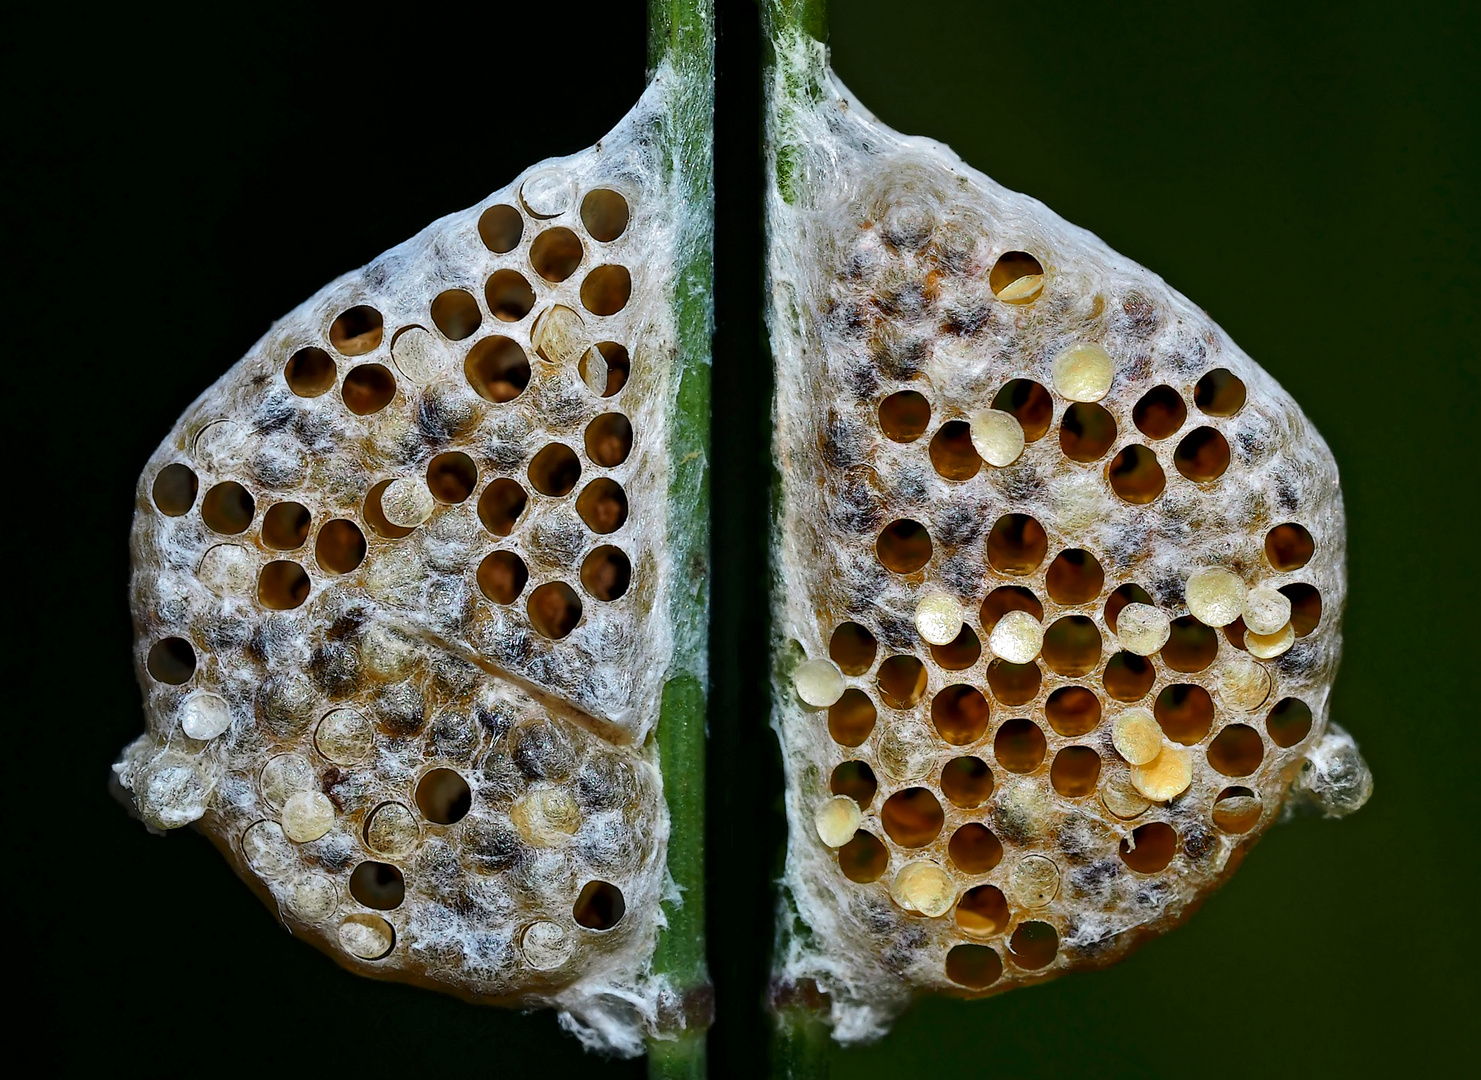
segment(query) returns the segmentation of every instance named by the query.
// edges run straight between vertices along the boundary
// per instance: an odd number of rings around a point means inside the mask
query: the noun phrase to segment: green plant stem
[[[653,1078],[697,1080],[706,1073],[706,1035],[713,1007],[705,951],[704,828],[705,706],[709,552],[709,455],[713,201],[713,0],[649,0],[648,59],[649,73],[673,80],[662,130],[665,168],[681,207],[673,311],[676,326],[675,391],[670,407],[668,538],[673,569],[670,616],[676,646],[662,697],[657,739],[671,830],[667,850],[668,871],[682,896],[663,904],[667,923],[657,942],[652,966],[673,996],[661,1003],[657,1030],[648,1042],[648,1072]]]

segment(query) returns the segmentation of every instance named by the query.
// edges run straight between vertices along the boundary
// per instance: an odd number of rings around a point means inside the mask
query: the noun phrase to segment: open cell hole
[[[1114,418],[1104,407],[1095,403],[1077,402],[1067,408],[1062,419],[1059,436],[1061,449],[1065,456],[1074,461],[1085,463],[1096,461],[1108,452],[1116,440],[1117,428]]]
[[[1002,574],[1013,575],[1029,574],[1038,568],[1047,554],[1048,540],[1046,532],[1037,520],[1027,515],[1015,513],[1004,515],[997,519],[987,539],[988,560],[994,570]]]
[[[981,469],[982,460],[972,442],[970,426],[966,421],[954,420],[943,424],[929,444],[928,455],[936,472],[945,479],[959,482],[973,479]]]
[[[564,227],[552,227],[544,230],[536,238],[530,247],[530,263],[537,274],[546,281],[556,283],[564,281],[572,275],[580,264],[583,256],[583,248],[580,240],[572,230]]]
[[[996,261],[989,274],[989,286],[996,297],[1003,302],[1014,304],[1028,304],[1037,299],[1042,293],[1045,284],[1044,269],[1036,257],[1024,251],[1009,251],[1002,254]]]
[[[1267,732],[1277,746],[1284,748],[1295,746],[1308,736],[1312,728],[1313,718],[1310,708],[1298,698],[1288,697],[1278,702],[1268,715],[1266,721]]]
[[[522,216],[514,207],[504,204],[497,204],[486,209],[479,218],[478,227],[480,238],[488,249],[496,253],[503,254],[513,250],[519,243],[522,237],[524,224]]]
[[[1101,703],[1098,696],[1084,686],[1065,686],[1051,693],[1045,705],[1046,718],[1054,732],[1067,737],[1079,737],[1092,731],[1099,725],[1102,714]]]
[[[1206,669],[1217,656],[1218,646],[1217,632],[1190,615],[1171,620],[1169,639],[1160,652],[1162,659],[1172,670],[1182,673],[1194,673]]]
[[[1033,700],[1038,694],[1042,684],[1042,673],[1036,663],[1016,664],[998,658],[992,661],[987,668],[987,681],[993,697],[1002,704],[1008,706],[1019,706]]]
[[[1029,443],[1035,442],[1046,434],[1052,421],[1053,411],[1053,399],[1045,387],[1035,381],[1024,379],[1014,379],[1003,386],[992,401],[992,408],[1009,413],[1015,417],[1023,428],[1025,441]]]
[[[297,502],[288,501],[278,503],[269,508],[264,515],[262,523],[262,538],[265,545],[276,550],[296,550],[306,542],[311,527],[311,514],[307,507]]]
[[[605,398],[615,396],[626,383],[630,375],[631,367],[630,357],[626,348],[614,342],[599,342],[593,347],[596,355],[589,349],[579,363],[579,373],[587,386],[601,386],[604,380],[605,386],[599,395]],[[600,364],[605,366],[605,376],[598,370],[592,370]]]
[[[180,685],[189,681],[195,672],[197,662],[195,651],[189,642],[182,638],[173,636],[161,639],[151,647],[146,660],[146,670],[157,681],[171,685]]]
[[[393,865],[374,861],[367,861],[359,864],[351,874],[349,888],[351,896],[364,906],[378,910],[391,910],[401,905],[405,895],[405,882],[401,871]]]
[[[463,289],[448,289],[439,294],[431,303],[431,317],[438,329],[450,340],[459,341],[471,336],[481,325],[481,313],[474,297]]]
[[[332,519],[320,528],[315,547],[316,560],[321,569],[333,574],[343,574],[353,572],[363,561],[367,551],[366,538],[357,524],[346,519]]]
[[[1099,665],[1102,648],[1102,638],[1099,630],[1089,617],[1077,615],[1060,617],[1046,630],[1042,650],[1043,659],[1050,669],[1058,674],[1070,677],[1077,677],[1090,673]]]
[[[466,816],[472,805],[470,787],[459,773],[449,768],[435,768],[424,774],[417,786],[415,794],[416,803],[423,816],[430,822],[446,825],[456,823]]]
[[[627,200],[619,193],[610,189],[598,188],[589,192],[583,199],[580,214],[585,229],[593,239],[605,243],[617,239],[627,228],[630,213]]]
[[[563,582],[549,582],[538,587],[531,593],[527,605],[527,611],[532,624],[540,634],[550,639],[559,640],[569,635],[581,619],[582,603],[576,593]]]
[[[907,443],[919,438],[928,428],[931,416],[931,408],[926,398],[914,390],[904,390],[890,395],[879,405],[878,416],[881,429],[888,438],[896,442]]]
[[[574,489],[580,478],[581,466],[576,453],[569,447],[560,443],[551,443],[540,450],[528,465],[527,474],[531,484],[537,492],[547,496],[558,498],[566,496]]]
[[[1046,575],[1046,589],[1051,599],[1060,605],[1073,606],[1091,602],[1099,595],[1104,583],[1104,572],[1098,560],[1090,553],[1082,549],[1066,549],[1059,554],[1051,564]]]
[[[932,656],[937,665],[948,671],[963,670],[972,667],[980,658],[982,649],[978,635],[970,626],[963,624],[962,629],[953,641],[945,645],[931,645]]]
[[[176,517],[185,515],[193,507],[198,489],[198,480],[195,473],[185,464],[173,463],[164,467],[156,476],[152,489],[152,498],[159,511],[168,516]]]
[[[502,322],[518,322],[528,315],[536,301],[535,293],[528,280],[520,272],[506,268],[494,272],[485,283],[485,299],[489,309],[495,318]]]
[[[994,754],[999,764],[1008,771],[1020,774],[1031,774],[1042,764],[1047,752],[1047,741],[1042,731],[1032,720],[1020,718],[1007,721],[1000,726],[994,738]]]
[[[459,504],[469,498],[477,484],[478,474],[476,465],[470,456],[458,451],[450,451],[438,455],[430,461],[426,473],[426,482],[431,493],[439,502],[450,505]]]
[[[1194,745],[1203,740],[1212,729],[1215,713],[1213,701],[1206,689],[1194,684],[1176,684],[1165,687],[1156,698],[1153,713],[1166,738],[1183,745]]]
[[[309,596],[311,585],[307,572],[298,563],[288,560],[274,560],[266,564],[260,572],[257,591],[259,602],[265,607],[272,610],[292,610],[302,605]]]
[[[346,375],[341,388],[341,394],[347,408],[356,415],[365,416],[378,412],[390,404],[396,393],[396,381],[390,369],[380,363],[358,365]]]
[[[1296,637],[1305,637],[1314,631],[1320,623],[1323,608],[1321,594],[1314,586],[1304,583],[1294,583],[1280,588],[1279,592],[1287,597],[1291,604],[1290,624]]]
[[[512,604],[523,591],[528,580],[528,571],[522,559],[512,551],[495,551],[484,558],[477,569],[476,578],[481,593],[492,602],[503,605]]]
[[[940,790],[953,805],[966,809],[973,809],[985,803],[991,796],[994,786],[994,779],[986,762],[975,756],[962,756],[951,760],[942,768]]]
[[[606,602],[614,601],[627,593],[631,579],[631,564],[627,555],[618,547],[611,545],[602,545],[590,552],[583,561],[580,573],[580,579],[585,590],[596,599]]]
[[[949,744],[963,745],[976,741],[985,733],[990,715],[989,703],[980,690],[965,684],[954,684],[939,691],[933,699],[931,707],[932,720],[940,736]]]
[[[592,931],[607,931],[618,925],[625,913],[625,900],[622,892],[615,884],[601,880],[592,880],[585,884],[573,906],[573,917],[580,926]]]
[[[607,316],[615,314],[625,306],[631,294],[631,277],[626,267],[614,263],[594,267],[582,281],[580,293],[583,306],[594,315]]]
[[[624,414],[612,412],[598,416],[589,423],[585,431],[584,443],[588,458],[599,466],[613,468],[622,464],[630,454],[633,443],[633,430],[630,422]]]
[[[410,535],[415,529],[396,525],[389,520],[382,505],[382,497],[395,478],[388,478],[378,482],[369,490],[362,508],[362,514],[365,520],[377,534],[388,539],[400,539]]]
[[[1121,610],[1130,603],[1138,603],[1155,606],[1151,596],[1142,588],[1132,582],[1120,586],[1111,593],[1104,606],[1104,615],[1108,629],[1114,634],[1117,628],[1117,618]]]
[[[481,522],[488,531],[499,536],[510,536],[527,506],[529,498],[523,487],[512,479],[498,478],[491,482],[480,497],[478,505],[478,514]]]
[[[1122,861],[1135,872],[1146,874],[1159,873],[1167,867],[1176,853],[1178,841],[1177,832],[1165,822],[1150,822],[1135,829],[1131,837],[1120,842],[1119,851]]]
[[[1224,436],[1214,428],[1205,426],[1194,429],[1180,441],[1174,454],[1174,464],[1183,476],[1195,482],[1206,483],[1218,479],[1227,469],[1230,462],[1230,448]]]
[[[947,954],[945,969],[948,978],[959,985],[972,989],[984,989],[998,980],[1002,973],[1002,962],[996,951],[986,946],[970,944],[960,944],[953,947]]]
[[[886,526],[879,536],[875,547],[880,563],[894,573],[907,574],[920,570],[930,560],[933,548],[931,539],[925,527],[918,522],[910,519],[897,519]]]
[[[596,534],[605,535],[614,532],[626,522],[628,514],[628,503],[623,487],[609,478],[599,478],[587,485],[578,497],[576,507],[578,514],[586,525]]]
[[[876,722],[877,712],[875,705],[867,695],[857,688],[847,688],[838,701],[828,708],[828,729],[833,740],[842,746],[855,747],[864,743],[872,732]]]
[[[1274,569],[1281,571],[1292,571],[1300,569],[1306,565],[1314,554],[1314,541],[1308,530],[1300,524],[1289,522],[1273,527],[1266,535],[1264,548],[1267,560]]]
[[[1219,368],[1206,373],[1194,387],[1194,401],[1199,410],[1210,416],[1225,417],[1235,415],[1243,406],[1247,396],[1244,382],[1227,369]]]
[[[1102,682],[1107,694],[1115,700],[1127,703],[1139,701],[1149,693],[1155,682],[1156,674],[1151,659],[1121,650],[1111,656],[1102,675]]]
[[[242,533],[251,525],[255,512],[255,501],[242,485],[234,481],[224,481],[213,486],[206,493],[201,502],[201,517],[208,528],[217,533],[225,535],[236,535]]]
[[[521,345],[506,336],[491,336],[480,341],[471,348],[465,360],[464,371],[470,386],[484,399],[497,403],[510,401],[519,396],[528,385],[531,375],[529,359]]]
[[[1006,929],[1009,921],[1009,909],[1003,893],[995,886],[986,884],[974,887],[963,894],[957,905],[955,919],[957,926],[964,932],[972,936],[985,937],[996,935]]]
[[[1106,475],[1114,493],[1125,502],[1133,504],[1145,504],[1153,501],[1165,490],[1166,480],[1165,474],[1152,451],[1148,448],[1139,444],[1132,444],[1122,449],[1108,465]]]
[[[862,675],[872,666],[877,654],[877,640],[871,631],[856,622],[844,622],[836,628],[830,640],[829,655],[845,675],[854,676]]]
[[[1246,787],[1234,786],[1223,789],[1216,798],[1212,813],[1214,824],[1222,831],[1233,834],[1245,833],[1258,824],[1263,808],[1258,793]]]
[[[1062,749],[1056,754],[1051,766],[1050,775],[1051,783],[1057,793],[1068,798],[1079,798],[1094,794],[1101,770],[1101,758],[1093,748],[1082,746],[1070,746]]]
[[[854,760],[842,762],[833,771],[830,778],[830,790],[832,794],[846,796],[855,800],[861,808],[867,808],[872,801],[878,789],[877,779],[871,767],[866,762]]]
[[[915,848],[926,846],[938,836],[944,823],[944,813],[936,797],[925,787],[911,787],[895,793],[886,800],[881,811],[881,822],[887,834],[902,847]]]
[[[1181,428],[1187,417],[1187,405],[1173,387],[1164,384],[1151,389],[1135,404],[1133,411],[1133,421],[1136,427],[1150,439],[1159,440],[1169,437]]]
[[[877,683],[881,699],[888,707],[899,710],[910,709],[920,702],[925,693],[927,682],[927,673],[921,661],[913,656],[897,655],[886,658],[881,664],[877,674]]]
[[[298,350],[291,356],[284,369],[285,381],[292,392],[297,396],[305,398],[314,398],[322,395],[332,389],[337,379],[336,364],[326,351],[319,347],[309,346]]]
[[[1044,611],[1042,603],[1028,587],[1010,585],[997,587],[989,593],[982,604],[980,613],[982,630],[989,634],[1003,616],[1012,611],[1024,611],[1030,614],[1037,620],[1042,620]]]
[[[1057,954],[1059,939],[1058,933],[1052,925],[1039,921],[1027,921],[1020,924],[1014,931],[1009,940],[1010,955],[1017,966],[1029,970],[1037,970],[1049,965]]]
[[[1260,736],[1254,728],[1244,724],[1230,724],[1219,733],[1208,747],[1207,756],[1210,765],[1221,774],[1232,777],[1245,777],[1256,771],[1263,760],[1264,746]]]
[[[841,871],[851,881],[863,884],[878,880],[888,868],[889,858],[888,850],[883,843],[870,833],[860,830],[839,850],[837,855]]]
[[[984,825],[979,822],[970,822],[956,829],[948,843],[948,855],[954,865],[965,874],[978,875],[988,873],[1000,863],[1003,855],[1003,847],[997,837]]]
[[[357,356],[370,352],[380,345],[383,335],[383,318],[375,308],[359,304],[347,310],[338,316],[331,325],[329,336],[332,346],[344,356]]]

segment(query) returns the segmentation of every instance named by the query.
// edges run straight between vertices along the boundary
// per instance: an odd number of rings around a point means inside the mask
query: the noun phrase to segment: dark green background
[[[1061,5],[839,1],[832,17],[835,67],[886,124],[942,139],[1001,183],[1032,193],[1195,298],[1295,395],[1331,444],[1343,471],[1349,513],[1351,597],[1334,716],[1358,737],[1378,780],[1372,804],[1346,822],[1300,821],[1273,830],[1236,876],[1188,925],[1115,968],[982,1002],[921,1001],[880,1046],[836,1054],[835,1076],[1187,1076],[1190,1072],[1336,1076],[1457,1072],[1470,1053],[1478,960],[1473,926],[1477,591],[1471,527],[1477,496],[1477,18],[1460,5]],[[521,1016],[350,977],[281,931],[198,835],[150,838],[104,794],[106,767],[141,725],[128,648],[126,537],[135,475],[174,417],[277,318],[332,277],[498,187],[534,160],[594,143],[641,91],[642,4],[628,3],[407,9],[390,25],[353,6],[199,11],[188,23],[120,10],[93,16],[59,5],[25,10],[6,36],[8,322],[10,608],[5,640],[18,677],[7,706],[7,934],[26,1038],[57,1072],[149,1065],[165,1076],[214,1068],[326,1072],[639,1075],[642,1066],[587,1059],[547,1014]],[[710,860],[712,958],[721,1015],[711,1037],[714,1076],[764,1072],[763,1000],[779,825],[773,739],[765,724],[767,361],[760,342],[759,45],[751,3],[722,2],[719,61],[714,646]]]

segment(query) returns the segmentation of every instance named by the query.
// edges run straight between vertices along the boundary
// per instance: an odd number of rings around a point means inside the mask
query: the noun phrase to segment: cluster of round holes
[[[344,356],[358,356],[371,352],[380,345],[383,335],[383,320],[381,314],[374,308],[364,305],[357,305],[341,313],[331,324],[329,335],[332,346]]]
[[[877,674],[878,693],[886,706],[898,710],[909,710],[920,702],[924,695],[927,683],[927,673],[921,661],[913,656],[893,655],[882,661]]]
[[[994,737],[994,756],[1001,767],[1018,774],[1029,774],[1038,769],[1047,754],[1047,742],[1042,730],[1030,719],[1016,718],[1003,723],[998,729]]]
[[[987,542],[988,561],[994,570],[1004,575],[1024,575],[1034,573],[1047,554],[1048,541],[1046,532],[1036,519],[1024,514],[1013,513],[1004,515],[997,520],[989,534]]]
[[[990,713],[989,702],[979,689],[966,684],[954,684],[939,691],[931,702],[931,718],[941,738],[949,744],[963,745],[978,741],[986,731]]]
[[[1084,746],[1069,746],[1059,750],[1052,763],[1050,773],[1051,784],[1060,795],[1069,798],[1079,798],[1094,794],[1101,771],[1101,758],[1094,749]]]
[[[168,516],[176,517],[186,515],[194,505],[199,483],[195,473],[186,464],[173,463],[160,470],[151,489],[153,501],[160,512]]]
[[[1016,664],[1000,659],[995,659],[989,665],[987,671],[987,681],[994,698],[1003,705],[1013,707],[1026,704],[1036,698],[1042,683],[1042,673],[1036,663]]]
[[[531,623],[540,634],[554,640],[562,639],[569,635],[579,622],[582,614],[582,602],[572,588],[563,582],[557,581],[544,583],[532,591],[527,602],[527,612]]]
[[[880,404],[878,412],[880,426],[885,436],[895,442],[908,443],[919,438],[929,427],[931,416],[931,408],[926,398],[914,390],[903,390],[890,395]]]
[[[374,861],[367,861],[359,864],[351,874],[349,885],[350,894],[358,902],[367,907],[378,910],[392,910],[402,903],[405,893],[405,883],[401,871],[393,865]]]
[[[1015,379],[1004,385],[992,401],[992,408],[1011,414],[1018,420],[1023,429],[1026,442],[1032,443],[1043,437],[1048,431],[1053,415],[1053,399],[1047,390],[1040,384],[1031,380]]]
[[[1169,865],[1177,850],[1178,838],[1174,828],[1163,822],[1150,822],[1135,829],[1130,838],[1121,840],[1119,851],[1122,861],[1135,872],[1146,874],[1159,873]]]
[[[506,478],[497,478],[488,485],[480,497],[478,505],[478,515],[483,526],[494,535],[505,537],[511,535],[528,503],[528,496],[524,488],[516,481]]]
[[[160,682],[172,685],[180,685],[189,681],[195,672],[197,660],[194,648],[185,639],[171,636],[161,639],[152,646],[147,656],[146,668],[151,677]]]
[[[626,554],[617,547],[610,545],[603,545],[594,549],[584,558],[580,572],[580,579],[585,590],[596,599],[607,602],[618,599],[627,592],[631,579],[631,564]]]
[[[832,794],[846,796],[855,800],[861,808],[867,808],[873,799],[878,787],[877,780],[871,767],[863,761],[851,760],[840,763],[833,771],[830,778],[830,790]]]
[[[580,264],[583,256],[583,248],[580,240],[571,229],[563,227],[552,227],[542,231],[532,243],[529,254],[531,266],[540,277],[551,283],[563,282],[573,274]]]
[[[631,453],[633,442],[633,430],[630,422],[624,414],[612,412],[598,416],[589,423],[585,431],[584,441],[587,457],[597,465],[608,468],[614,468],[622,464]]]
[[[625,913],[625,899],[619,887],[600,879],[586,882],[573,905],[573,919],[581,926],[592,931],[607,931],[618,925]]]
[[[501,204],[490,207],[481,214],[478,224],[478,230],[480,237],[487,248],[496,253],[503,254],[512,251],[519,243],[522,237],[524,225],[522,216],[512,206]]]
[[[615,314],[625,306],[631,294],[631,276],[626,268],[617,264],[604,264],[593,268],[583,279],[580,291],[582,304],[591,313],[598,316],[609,316]]]
[[[255,501],[243,486],[235,481],[225,481],[215,485],[206,492],[201,504],[201,517],[208,528],[217,533],[225,535],[238,535],[249,527],[255,515]]]
[[[948,842],[948,856],[956,867],[964,873],[971,875],[979,875],[989,873],[1000,863],[1003,856],[1002,844],[986,825],[979,822],[969,822],[957,828]]]
[[[291,356],[284,369],[285,380],[291,391],[299,397],[310,398],[319,397],[334,387],[337,377],[336,364],[326,351],[316,346],[307,346],[298,350]]]
[[[939,835],[944,823],[944,811],[931,791],[923,787],[911,787],[895,793],[885,801],[880,814],[881,824],[890,838],[903,847],[917,848],[927,846]]]
[[[274,560],[265,564],[259,573],[257,593],[259,602],[265,607],[272,610],[290,610],[301,606],[309,596],[311,585],[308,574],[298,563],[290,560]]]
[[[430,311],[433,322],[448,340],[463,341],[478,330],[483,319],[475,298],[463,289],[448,289],[439,294],[432,302]]]
[[[620,237],[627,227],[630,213],[627,201],[621,194],[610,189],[597,188],[589,192],[583,200],[580,213],[583,224],[589,235],[598,242],[608,243]]]
[[[975,756],[962,756],[951,760],[942,769],[940,786],[943,794],[954,805],[964,809],[974,809],[987,801],[994,789],[994,779],[986,762]]]
[[[838,859],[841,870],[849,880],[862,884],[878,880],[888,867],[889,859],[888,850],[880,840],[866,831],[860,830],[838,850]]]
[[[894,573],[909,574],[918,571],[929,562],[933,549],[931,538],[925,527],[918,522],[910,519],[897,519],[886,526],[880,534],[876,543],[876,550],[879,562]]]
[[[1058,674],[1069,677],[1078,677],[1090,673],[1099,665],[1102,648],[1102,635],[1092,619],[1081,615],[1070,615],[1059,618],[1046,629],[1043,640],[1042,655],[1047,666]]]
[[[334,519],[321,526],[316,540],[315,555],[318,565],[328,573],[343,574],[353,572],[363,561],[367,551],[366,538],[357,524],[347,519]]]
[[[1246,389],[1244,383],[1228,369],[1221,368],[1210,371],[1200,378],[1194,389],[1194,404],[1205,414],[1218,417],[1234,416],[1243,406],[1246,399]]]
[[[1133,423],[1144,435],[1153,440],[1165,439],[1176,433],[1181,428],[1187,417],[1187,408],[1182,398],[1173,387],[1164,384],[1154,387],[1140,398],[1133,409]]]
[[[1266,559],[1275,570],[1282,571],[1293,571],[1303,568],[1314,554],[1314,541],[1309,531],[1301,525],[1291,521],[1274,527],[1267,533],[1264,543]]]
[[[1102,711],[1101,702],[1096,694],[1082,686],[1063,686],[1050,693],[1045,705],[1046,718],[1054,731],[1059,735],[1072,738],[1084,735],[1095,729],[1100,723]]]
[[[483,559],[476,572],[477,583],[483,595],[496,604],[505,605],[514,603],[526,586],[528,579],[528,571],[522,559],[514,551],[494,551]]]
[[[1098,560],[1090,553],[1082,549],[1066,549],[1059,554],[1051,564],[1046,574],[1046,589],[1052,601],[1064,606],[1075,606],[1091,602],[1098,597],[1104,583],[1104,571]]]
[[[285,501],[273,505],[264,514],[262,524],[262,538],[265,545],[276,550],[296,550],[306,543],[311,524],[311,514],[307,507],[295,501]]]
[[[355,367],[346,375],[341,388],[341,394],[347,408],[356,415],[364,416],[373,414],[385,408],[395,396],[396,386],[394,375],[386,366],[376,363],[367,363]]]
[[[485,299],[490,311],[497,320],[511,323],[521,321],[534,307],[536,296],[528,280],[516,270],[505,268],[494,272],[485,283]]]
[[[933,467],[938,474],[947,480],[961,482],[974,478],[982,467],[982,460],[972,442],[970,425],[966,421],[954,420],[943,424],[929,444],[928,453]]]
[[[1166,486],[1166,476],[1152,451],[1147,447],[1140,444],[1132,444],[1123,448],[1111,461],[1107,467],[1106,475],[1114,493],[1125,502],[1136,505],[1150,503],[1160,496]]]
[[[1215,713],[1213,701],[1207,690],[1195,684],[1174,684],[1164,688],[1156,698],[1153,710],[1155,718],[1168,739],[1184,745],[1193,745],[1202,741],[1212,729]]]
[[[416,803],[423,816],[430,822],[443,825],[455,824],[468,814],[472,804],[470,787],[457,771],[447,768],[435,768],[422,775],[415,792]]]
[[[465,375],[471,387],[484,399],[497,403],[508,402],[519,396],[528,385],[531,375],[530,361],[523,348],[510,338],[495,335],[481,340],[470,349],[464,364]]]
[[[1062,452],[1071,460],[1084,463],[1097,461],[1107,453],[1116,440],[1117,428],[1114,418],[1104,407],[1096,403],[1078,402],[1069,406],[1062,417],[1059,437]]]
[[[1190,480],[1201,483],[1212,482],[1224,474],[1230,464],[1230,449],[1227,441],[1221,433],[1212,427],[1203,426],[1195,429],[1181,440],[1174,454],[1174,464],[1181,474]]]

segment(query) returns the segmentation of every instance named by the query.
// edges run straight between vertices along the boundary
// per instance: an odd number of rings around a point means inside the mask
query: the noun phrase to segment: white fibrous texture
[[[781,60],[771,121],[770,272],[781,498],[776,548],[777,719],[787,772],[789,910],[779,973],[785,983],[812,979],[828,997],[839,1040],[876,1038],[917,991],[986,995],[1110,961],[1177,922],[1228,875],[1280,810],[1293,783],[1331,813],[1360,806],[1372,783],[1351,740],[1327,718],[1344,598],[1344,520],[1336,467],[1326,446],[1292,399],[1192,302],[1033,199],[1005,190],[937,143],[890,132],[834,83],[806,94],[811,45]]]
[[[448,217],[326,288],[282,320],[186,412],[140,477],[132,539],[132,607],[148,728],[115,766],[142,819],[157,830],[197,823],[296,934],[360,974],[411,981],[482,1001],[553,1005],[590,1046],[636,1054],[662,991],[647,969],[661,918],[668,822],[651,734],[673,648],[665,558],[668,416],[674,391],[673,258],[682,220],[653,140],[669,87],[663,70],[633,112],[596,148],[535,167],[476,207]]]

